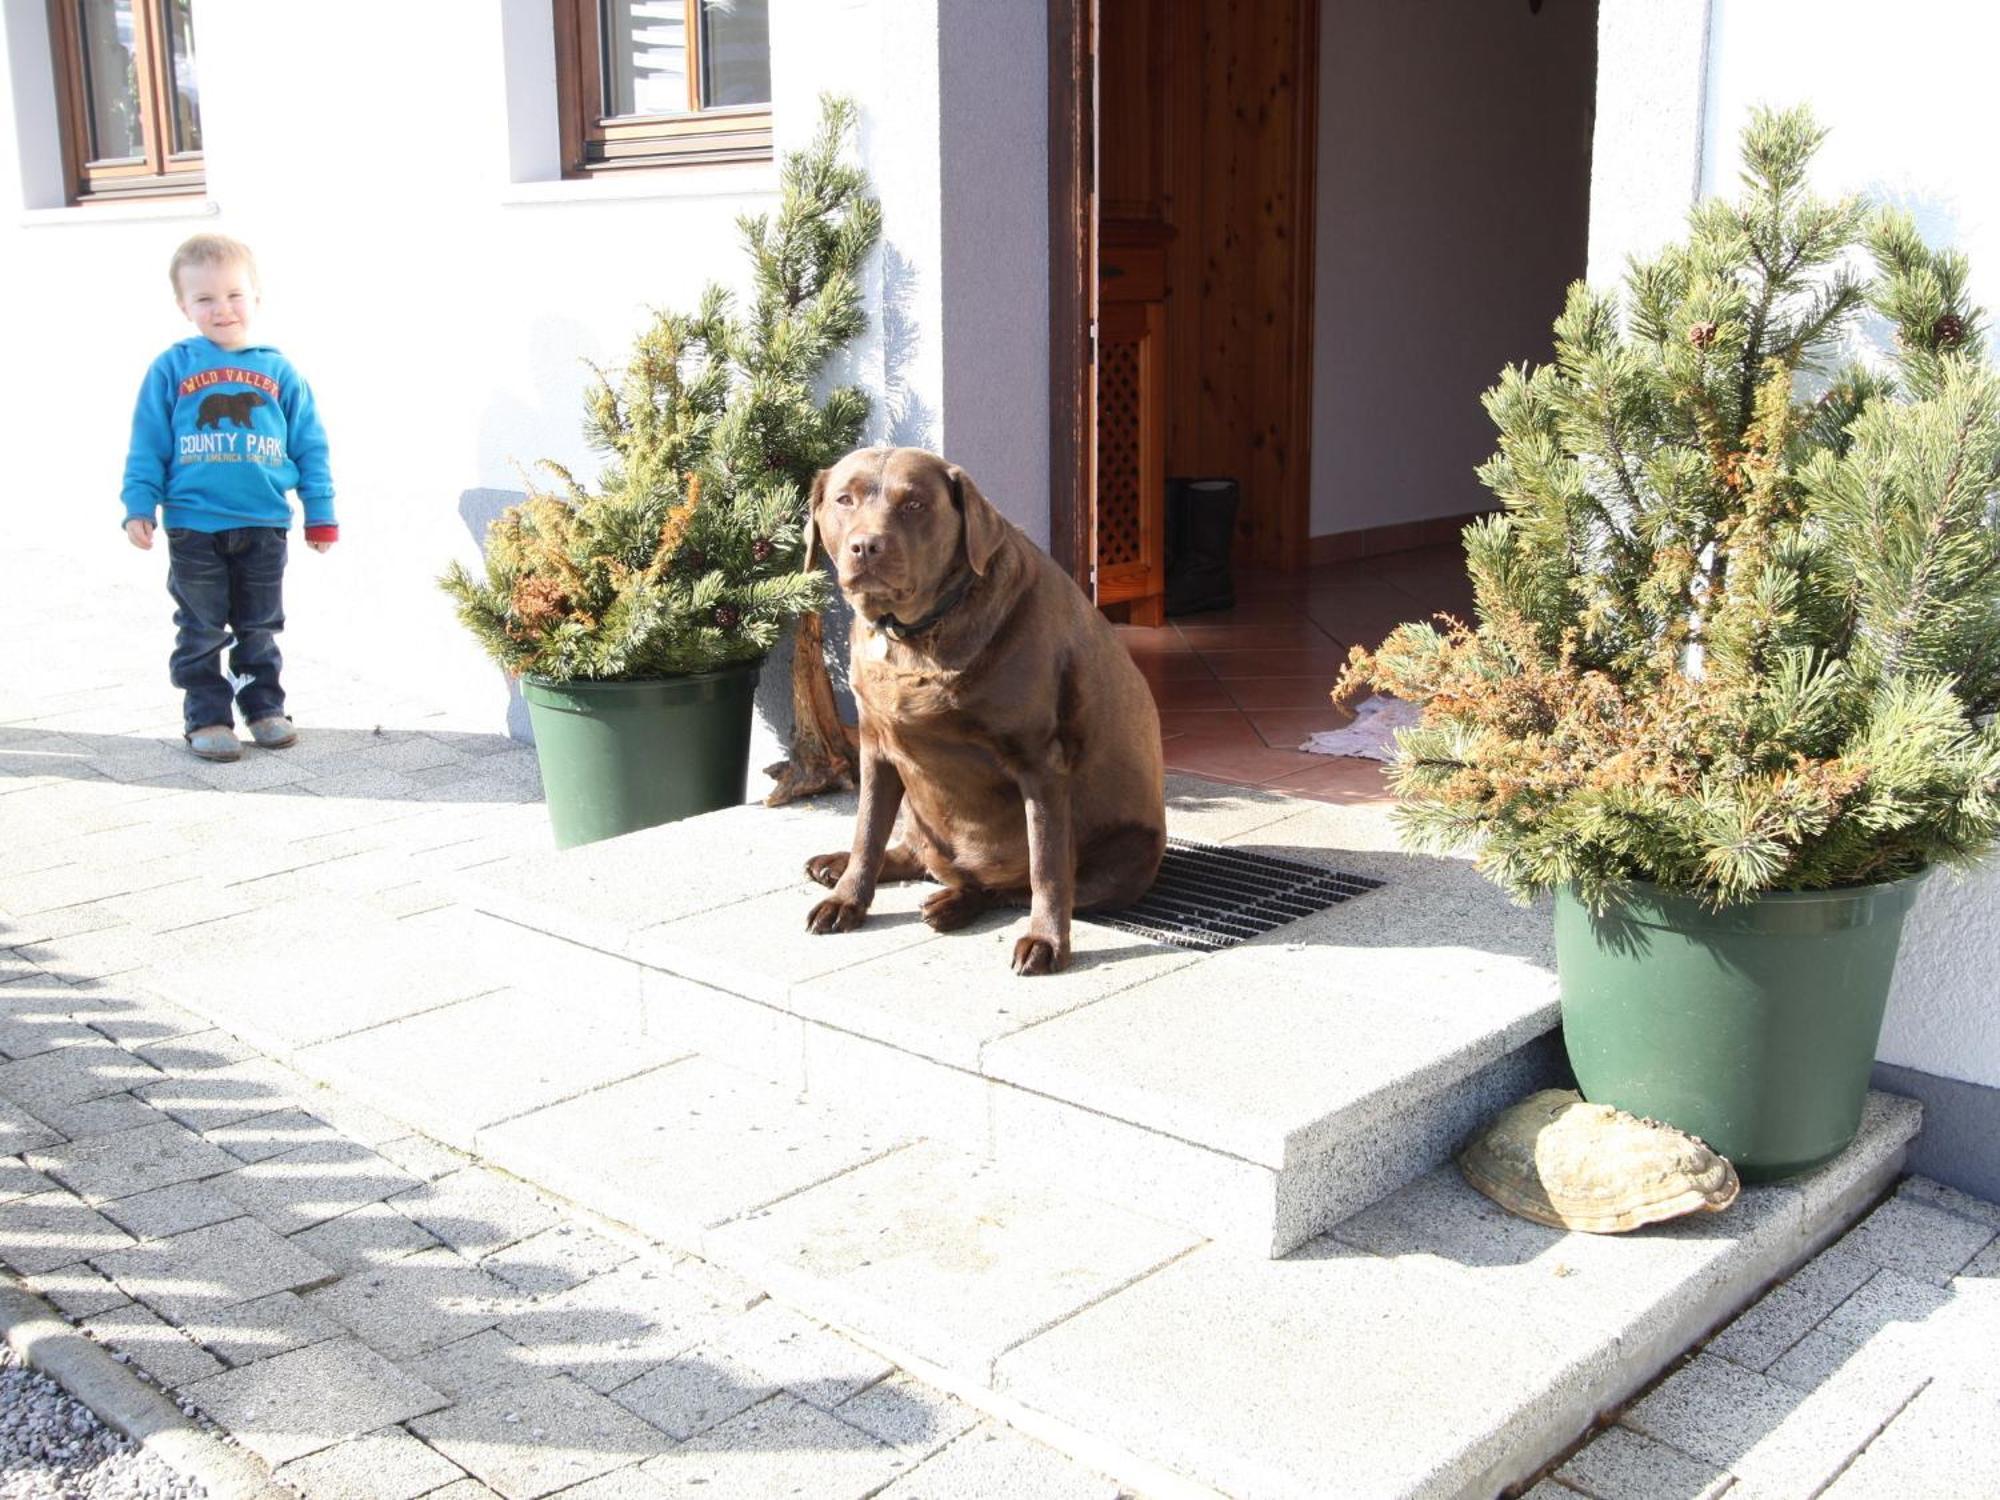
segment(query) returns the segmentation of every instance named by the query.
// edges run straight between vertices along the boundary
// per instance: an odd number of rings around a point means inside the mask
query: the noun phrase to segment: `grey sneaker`
[[[235,762],[241,757],[241,744],[230,725],[216,724],[197,728],[183,735],[193,754],[206,760],[218,762]]]
[[[293,745],[297,738],[293,723],[285,716],[272,716],[250,722],[248,727],[255,744],[264,749],[281,749]]]

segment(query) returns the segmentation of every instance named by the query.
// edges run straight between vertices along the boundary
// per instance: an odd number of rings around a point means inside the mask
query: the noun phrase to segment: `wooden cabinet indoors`
[[[1165,560],[1164,490],[1166,443],[1166,246],[1173,234],[1164,224],[1108,221],[1103,224],[1100,264],[1096,433],[1096,596],[1100,605],[1128,604],[1132,624],[1155,626],[1164,624]]]

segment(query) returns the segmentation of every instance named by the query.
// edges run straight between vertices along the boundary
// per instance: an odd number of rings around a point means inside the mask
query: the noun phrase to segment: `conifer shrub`
[[[710,285],[692,313],[659,312],[635,340],[622,371],[599,371],[586,396],[585,436],[609,460],[593,490],[554,462],[538,464],[528,496],[491,524],[481,572],[453,563],[439,580],[466,626],[505,671],[558,681],[613,681],[701,672],[764,657],[796,617],[820,607],[824,575],[802,570],[806,488],[813,474],[856,444],[870,409],[866,395],[847,385],[818,398],[815,386],[828,363],[865,325],[858,273],[880,232],[880,213],[860,170],[842,162],[842,146],[855,124],[852,104],[829,98],[815,141],[784,160],[778,214],[738,220],[753,271],[753,303],[738,316],[726,291]]]
[[[1336,696],[1370,686],[1423,705],[1420,724],[1401,733],[1390,776],[1405,837],[1417,848],[1475,848],[1480,867],[1519,899],[1565,884],[1595,908],[1627,881],[1649,881],[1720,908],[1766,891],[1868,884],[1979,856],[2000,830],[2000,395],[1958,253],[1929,249],[1905,212],[1813,195],[1806,174],[1823,134],[1806,111],[1757,112],[1744,135],[1741,197],[1694,208],[1685,241],[1628,268],[1622,302],[1575,283],[1556,325],[1553,363],[1508,368],[1484,398],[1500,447],[1478,476],[1505,506],[1464,535],[1477,619],[1401,625],[1373,653],[1356,650]]]

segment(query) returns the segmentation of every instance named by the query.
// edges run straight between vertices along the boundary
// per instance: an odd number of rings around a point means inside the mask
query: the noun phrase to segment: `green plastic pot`
[[[1924,873],[1893,882],[1825,891],[1773,892],[1719,912],[1642,882],[1594,916],[1567,889],[1557,894],[1555,927],[1565,1047],[1584,1097],[1694,1134],[1731,1160],[1745,1180],[1772,1180],[1804,1172],[1838,1155],[1858,1131],[1905,916]]]
[[[545,796],[558,848],[567,848],[742,803],[745,797],[751,718],[760,663],[751,662],[705,673],[638,681],[558,683],[530,676],[520,682],[532,725]]]

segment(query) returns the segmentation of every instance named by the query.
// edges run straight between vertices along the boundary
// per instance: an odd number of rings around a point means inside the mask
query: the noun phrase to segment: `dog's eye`
[[[922,512],[925,507],[925,501],[919,498],[904,501],[900,507],[903,512],[912,514]]]
[[[848,493],[843,492],[835,495],[834,500],[835,504],[843,508],[851,508],[854,503],[852,495]]]

